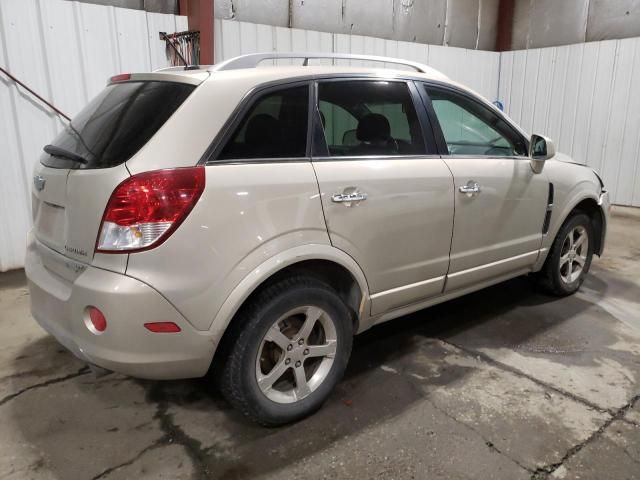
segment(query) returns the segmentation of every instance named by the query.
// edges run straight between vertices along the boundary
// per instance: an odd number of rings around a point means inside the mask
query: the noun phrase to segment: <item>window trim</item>
[[[443,139],[437,135],[439,124],[433,122],[434,112],[430,112],[432,106],[426,91],[420,84],[424,84],[445,89],[449,89],[457,93],[468,96],[473,100],[490,109],[490,105],[480,98],[473,96],[464,90],[445,82],[432,79],[426,79],[408,72],[404,74],[398,72],[385,77],[374,73],[334,73],[312,74],[291,78],[273,80],[251,87],[241,99],[236,107],[220,129],[198,161],[196,165],[213,165],[276,162],[292,162],[305,163],[311,161],[334,160],[344,160],[349,157],[321,157],[279,158],[224,160],[217,160],[217,153],[221,150],[221,146],[240,116],[248,109],[255,96],[270,89],[275,90],[292,86],[310,84],[312,91],[316,89],[315,84],[319,81],[346,80],[371,80],[402,81],[413,83],[415,87],[416,98],[414,104],[419,116],[426,109],[425,114],[430,126],[437,152],[420,156],[416,158],[430,158],[455,157],[448,154],[446,143],[443,151],[437,143]],[[522,130],[502,112],[492,109],[494,113],[500,116],[513,130],[524,138],[527,146],[530,141]],[[500,157],[504,158],[514,158],[521,159],[530,157]],[[352,160],[362,159],[365,157],[356,157]],[[417,157],[400,157],[408,159]],[[313,103],[314,97],[309,100]]]
[[[472,94],[454,86],[437,82],[423,81],[416,81],[420,84],[418,90],[423,102],[433,128],[437,146],[440,154],[442,158],[493,158],[521,160],[524,159],[530,160],[529,155],[513,155],[507,156],[471,154],[450,154],[440,123],[432,103],[431,98],[425,87],[438,89],[446,92],[447,91],[457,95],[462,96],[472,102],[480,108],[484,109],[499,117],[515,135],[521,138],[524,143],[526,152],[529,152],[529,141],[501,112],[497,112],[490,108]]]
[[[337,76],[339,77],[317,78],[313,81],[313,96],[314,100],[313,107],[315,111],[313,118],[313,141],[311,153],[312,162],[341,161],[361,161],[387,159],[413,159],[440,158],[432,125],[423,105],[414,79],[399,77],[357,76]],[[389,82],[404,83],[407,87],[411,101],[418,119],[425,153],[402,155],[371,155],[357,156],[353,155],[347,156],[331,155],[329,151],[321,122],[319,106],[319,83],[324,82],[355,82],[353,81],[364,82]]]
[[[272,162],[310,162],[311,142],[311,129],[313,96],[312,91],[312,79],[292,79],[294,80],[261,85],[252,89],[244,96],[218,133],[197,164],[211,165],[220,164],[251,164]],[[298,157],[271,157],[218,159],[218,157],[248,113],[262,97],[275,92],[303,86],[308,86],[308,100],[307,127],[305,155]]]

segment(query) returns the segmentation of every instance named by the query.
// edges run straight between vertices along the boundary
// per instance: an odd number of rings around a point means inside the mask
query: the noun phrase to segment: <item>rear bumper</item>
[[[44,266],[39,250],[45,247],[30,237],[25,263],[25,267],[30,293],[32,315],[42,327],[79,358],[103,368],[139,378],[156,379],[173,379],[205,376],[212,359],[215,346],[210,333],[198,331],[161,295],[145,283],[124,275],[89,266],[72,282],[52,272]],[[107,320],[107,329],[101,334],[94,334],[86,326],[86,306],[95,306],[103,312]],[[182,330],[178,333],[152,333],[143,326],[145,322],[175,322]]]

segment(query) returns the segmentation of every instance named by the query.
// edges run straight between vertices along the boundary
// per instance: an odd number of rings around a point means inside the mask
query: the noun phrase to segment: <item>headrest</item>
[[[277,131],[278,120],[269,114],[262,113],[254,116],[249,120],[245,133],[245,143],[250,144],[263,144],[270,141],[275,141],[274,136],[276,135]]]
[[[387,119],[384,115],[375,113],[370,113],[361,118],[358,124],[356,135],[358,140],[362,142],[385,141],[390,138],[390,125]]]

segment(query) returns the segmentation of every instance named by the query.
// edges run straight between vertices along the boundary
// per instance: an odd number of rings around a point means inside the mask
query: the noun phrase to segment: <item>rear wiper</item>
[[[44,152],[48,153],[50,155],[57,157],[65,158],[72,161],[84,164],[88,164],[88,160],[81,156],[75,153],[70,151],[63,148],[58,147],[54,145],[49,144],[43,147]]]

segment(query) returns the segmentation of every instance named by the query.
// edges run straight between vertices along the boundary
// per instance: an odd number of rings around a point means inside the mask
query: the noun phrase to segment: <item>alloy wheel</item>
[[[337,335],[334,322],[327,312],[316,306],[304,306],[290,310],[273,323],[262,340],[256,360],[256,379],[260,390],[268,398],[277,403],[291,403],[299,401],[308,396],[322,384],[331,370],[337,349]]]
[[[589,239],[586,229],[582,226],[578,225],[569,232],[565,238],[562,245],[559,263],[559,271],[562,281],[566,283],[572,283],[578,279],[584,270],[587,259],[589,246]]]

